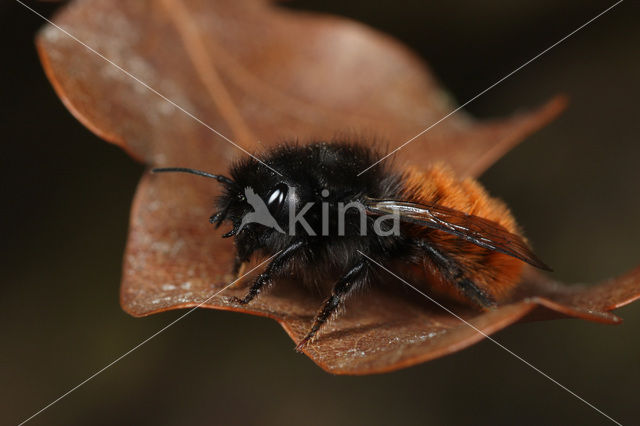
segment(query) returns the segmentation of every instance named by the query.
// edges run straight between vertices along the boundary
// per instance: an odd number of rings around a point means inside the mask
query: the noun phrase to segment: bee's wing
[[[374,214],[398,214],[401,221],[414,223],[439,230],[456,236],[479,246],[515,257],[538,268],[551,271],[551,269],[535,255],[524,240],[519,236],[508,231],[498,223],[446,207],[434,204],[422,204],[405,201],[366,198],[363,204],[368,211]]]

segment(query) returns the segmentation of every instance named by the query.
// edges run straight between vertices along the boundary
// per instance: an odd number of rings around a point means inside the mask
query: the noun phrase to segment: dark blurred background
[[[3,140],[2,171],[2,296],[0,300],[0,424],[17,424],[180,315],[175,311],[137,320],[128,316],[119,308],[118,291],[130,203],[143,168],[117,148],[98,139],[71,116],[57,98],[41,70],[32,41],[43,21],[13,1],[0,2],[1,79],[0,127]],[[459,353],[398,372],[370,377],[335,377],[323,372],[305,357],[293,352],[293,343],[273,320],[205,309],[191,315],[34,419],[31,424],[338,424],[606,424],[605,418],[487,340]],[[542,257],[554,265],[556,278],[572,282],[593,282],[625,272],[640,263],[640,211],[639,122],[640,31],[638,2],[626,1],[467,107],[477,117],[504,116],[522,107],[533,107],[560,92],[570,95],[571,106],[559,119],[518,146],[481,178],[492,193],[508,201]],[[383,1],[353,2],[320,0],[290,2],[287,6],[326,11],[364,21],[403,40],[427,60],[445,86],[463,103],[609,6],[614,1]],[[617,312],[626,320],[622,326],[606,326],[574,320],[520,324],[498,333],[496,339],[623,424],[638,424],[638,388],[640,384],[640,306],[639,302]],[[48,17],[60,5],[56,3],[30,3]]]

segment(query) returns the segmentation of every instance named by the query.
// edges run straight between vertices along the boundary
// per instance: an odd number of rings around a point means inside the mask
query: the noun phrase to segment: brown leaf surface
[[[265,1],[158,0],[136,1],[88,0],[69,4],[55,19],[55,23],[140,80],[136,80],[50,25],[44,28],[36,40],[45,71],[63,102],[80,121],[103,138],[126,149],[135,158],[148,164],[194,167],[221,173],[242,153],[206,127],[214,128],[259,157],[261,150],[285,140],[309,141],[345,135],[390,141],[385,149],[393,149],[454,109],[448,95],[441,89],[424,64],[395,40],[359,24],[331,16],[288,11]],[[120,297],[124,309],[135,317],[199,304],[234,279],[229,274],[234,247],[207,223],[217,188],[209,182],[190,176],[143,176],[134,201]],[[484,338],[479,333],[390,277],[388,285],[351,302],[346,314],[336,319],[306,353],[328,372],[348,374],[366,374],[394,370],[456,351]],[[401,150],[396,163],[424,166],[433,161],[447,161],[460,175],[478,175],[524,137],[556,116],[564,108],[564,99],[557,98],[535,112],[481,124],[459,111]],[[620,321],[607,311],[628,303],[640,295],[640,269],[618,280],[591,287],[563,286],[529,269],[519,292],[511,303],[485,314],[458,306],[454,311],[487,335],[526,317],[531,319],[570,316],[608,323]],[[296,342],[306,332],[322,298],[284,280],[241,311],[275,318]],[[239,310],[226,302],[229,296],[243,294],[249,279],[205,304],[208,308]]]

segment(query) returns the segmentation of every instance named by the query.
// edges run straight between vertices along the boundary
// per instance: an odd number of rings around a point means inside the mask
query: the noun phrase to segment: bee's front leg
[[[305,242],[299,241],[292,244],[277,254],[271,262],[267,266],[264,272],[259,275],[253,283],[247,294],[243,298],[233,297],[232,302],[240,304],[247,304],[252,300],[262,291],[264,287],[271,283],[272,279],[278,276],[279,273],[283,271],[290,261],[295,258],[295,256],[301,248],[305,246]]]

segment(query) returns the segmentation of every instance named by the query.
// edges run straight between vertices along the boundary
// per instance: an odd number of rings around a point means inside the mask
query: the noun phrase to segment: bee
[[[379,158],[379,154],[363,143],[335,142],[310,143],[306,145],[284,144],[267,151],[261,162],[251,156],[230,167],[229,177],[187,168],[155,168],[152,172],[186,172],[214,179],[222,185],[223,191],[216,201],[217,210],[209,219],[217,227],[228,221],[233,226],[222,238],[234,237],[236,252],[233,272],[237,275],[242,265],[254,256],[274,257],[257,277],[243,298],[233,297],[233,302],[242,305],[249,303],[279,278],[292,277],[307,285],[328,282],[332,285],[307,334],[297,345],[297,351],[317,337],[318,333],[331,317],[336,315],[348,297],[360,289],[378,281],[380,272],[362,253],[378,262],[420,277],[434,290],[481,309],[491,309],[506,298],[519,282],[525,262],[540,269],[551,270],[531,250],[506,205],[488,194],[478,182],[470,178],[460,180],[445,165],[437,164],[424,170],[412,168],[397,169],[387,165],[380,165],[360,174]]]

